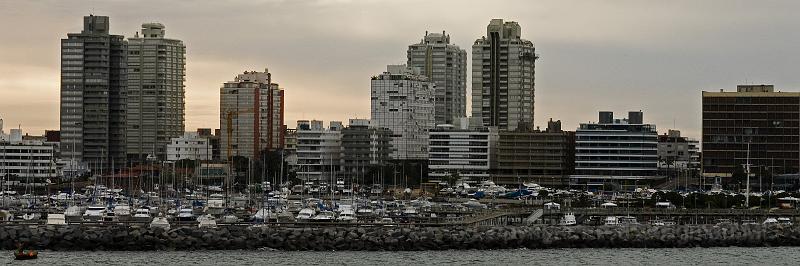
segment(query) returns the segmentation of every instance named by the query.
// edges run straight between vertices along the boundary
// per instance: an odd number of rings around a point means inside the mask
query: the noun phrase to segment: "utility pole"
[[[745,207],[749,209],[749,202],[750,182],[750,143],[748,140],[747,146],[747,150],[746,171],[746,186],[745,203]]]

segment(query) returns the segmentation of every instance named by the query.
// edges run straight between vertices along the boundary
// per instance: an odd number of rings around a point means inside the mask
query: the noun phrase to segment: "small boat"
[[[316,214],[314,210],[310,208],[303,208],[298,214],[295,219],[299,221],[306,222],[310,221],[313,217]]]
[[[162,216],[158,216],[158,217],[153,218],[149,225],[150,228],[161,228],[165,230],[169,230],[170,228],[171,227],[167,218]]]
[[[18,250],[14,253],[15,259],[16,260],[26,260],[37,259],[38,256],[38,252],[34,250],[30,250],[26,251],[22,250]]]
[[[335,216],[333,212],[331,211],[322,211],[317,214],[313,216],[311,220],[314,222],[331,222],[336,220]]]
[[[217,226],[216,220],[215,220],[214,216],[210,215],[211,214],[207,214],[201,216],[197,218],[199,228],[216,228]]]
[[[574,213],[570,212],[569,212],[565,214],[564,215],[560,220],[558,224],[558,225],[563,226],[572,226],[577,225],[576,217],[575,217]]]

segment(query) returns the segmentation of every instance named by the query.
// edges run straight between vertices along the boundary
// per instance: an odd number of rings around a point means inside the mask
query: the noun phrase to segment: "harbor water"
[[[557,249],[535,250],[520,249],[512,250],[470,250],[388,252],[342,251],[319,252],[301,251],[293,252],[265,250],[255,251],[209,251],[187,252],[79,252],[41,251],[38,260],[28,261],[13,261],[10,252],[4,259],[4,263],[16,265],[205,265],[588,265],[800,265],[800,247],[763,247],[755,248],[733,247],[715,248],[633,249]]]

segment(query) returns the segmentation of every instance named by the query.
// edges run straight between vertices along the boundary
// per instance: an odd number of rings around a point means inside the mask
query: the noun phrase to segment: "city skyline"
[[[298,2],[271,1],[209,2],[204,5],[181,3],[149,12],[142,12],[149,6],[138,2],[85,2],[81,3],[41,2],[0,2],[0,22],[37,21],[32,27],[3,27],[0,34],[17,37],[18,41],[0,43],[0,114],[10,129],[21,123],[25,132],[36,133],[58,128],[59,74],[59,40],[65,33],[81,31],[81,17],[91,13],[112,18],[111,32],[131,38],[144,22],[160,22],[169,29],[169,35],[187,43],[186,130],[198,128],[218,128],[219,107],[218,86],[230,78],[230,74],[267,68],[281,78],[281,85],[286,88],[286,123],[290,128],[298,119],[340,120],[369,117],[369,78],[389,64],[405,63],[407,45],[416,42],[425,31],[436,32],[446,31],[452,38],[451,42],[470,53],[473,41],[485,34],[486,23],[494,17],[519,22],[524,37],[533,42],[541,59],[537,61],[535,126],[546,127],[542,123],[551,117],[563,121],[565,129],[570,130],[587,121],[595,121],[596,110],[623,111],[640,109],[648,113],[647,121],[657,125],[660,133],[675,127],[691,137],[700,137],[700,91],[733,90],[737,84],[774,84],[780,91],[796,91],[800,82],[792,73],[799,54],[791,45],[798,36],[790,29],[798,22],[787,5],[772,6],[743,2],[701,2],[689,8],[679,3],[633,2],[611,6],[600,3],[583,3],[586,9],[574,10],[569,3],[539,2],[517,2],[525,7],[508,10],[501,5],[466,3],[456,1],[431,3],[426,10],[413,9],[401,3],[373,1],[324,1]],[[458,13],[439,17],[427,16],[452,3],[463,4]],[[217,12],[235,8],[237,15],[222,20],[214,19]],[[468,84],[468,99],[472,87]]]

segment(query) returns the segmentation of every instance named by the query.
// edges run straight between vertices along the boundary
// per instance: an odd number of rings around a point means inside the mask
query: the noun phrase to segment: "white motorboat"
[[[320,211],[320,212],[312,217],[312,221],[317,222],[333,222],[335,219],[335,215],[333,212],[329,211]]]
[[[180,209],[177,215],[176,220],[182,222],[189,222],[197,220],[197,218],[194,214],[192,209],[187,207],[185,207]]]
[[[604,225],[612,226],[616,226],[621,225],[618,217],[614,216],[608,216],[605,218]]]
[[[47,215],[47,225],[65,225],[66,223],[66,221],[65,214],[57,214],[51,213]]]
[[[165,230],[169,230],[171,227],[167,218],[163,216],[159,216],[157,217],[156,217],[150,222],[149,227],[152,228],[161,228]]]
[[[108,209],[104,206],[89,206],[86,210],[83,215],[83,220],[93,222],[102,221]]]
[[[215,218],[211,215],[210,214],[206,214],[201,216],[197,218],[199,228],[216,228],[217,226]]]
[[[114,207],[113,211],[118,221],[126,221],[130,220],[132,216],[131,213],[131,209],[129,205],[125,204],[119,204]]]
[[[345,208],[340,211],[340,212],[337,218],[335,219],[338,221],[347,222],[351,222],[356,220],[357,218],[352,208]]]
[[[305,222],[309,221],[314,217],[315,213],[315,212],[313,209],[309,208],[302,208],[296,217],[295,216],[296,220]]]
[[[577,225],[577,221],[575,216],[574,213],[570,212],[566,213],[565,213],[563,217],[560,220],[558,224],[558,225],[563,226],[572,226]]]
[[[784,225],[792,225],[792,222],[790,218],[786,217],[781,217],[777,218],[778,223]]]
[[[402,211],[402,214],[407,217],[414,217],[418,215],[419,214],[418,209],[412,206],[407,206],[409,207],[405,207]]]
[[[230,214],[226,215],[225,214],[222,218],[222,222],[225,223],[235,223],[239,222],[239,218],[236,215]]]
[[[66,209],[64,213],[66,221],[69,222],[78,222],[82,221],[82,216],[86,209],[84,206],[71,206]]]
[[[225,207],[225,200],[223,195],[221,194],[213,194],[211,195],[210,195],[204,210],[205,213],[215,215],[221,215],[224,213]]]
[[[151,222],[152,216],[151,218],[151,213],[149,208],[137,208],[132,218],[134,221],[143,222]],[[161,217],[165,219],[167,218],[165,217]]]
[[[621,216],[623,217],[618,217],[618,220],[621,225],[637,225],[639,224],[636,218],[631,216]]]

